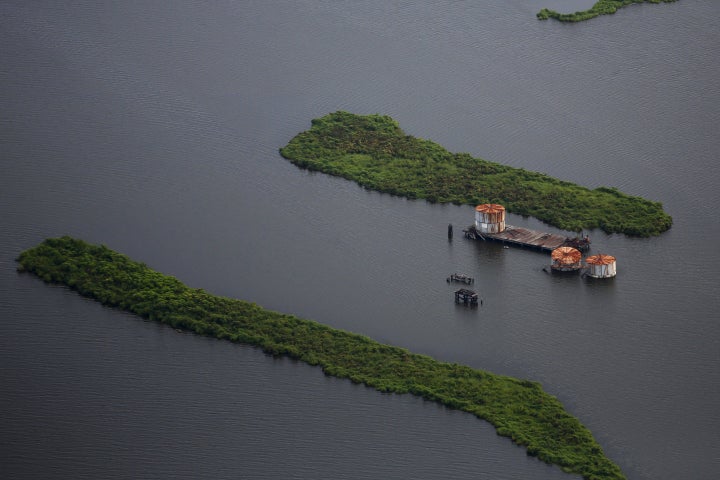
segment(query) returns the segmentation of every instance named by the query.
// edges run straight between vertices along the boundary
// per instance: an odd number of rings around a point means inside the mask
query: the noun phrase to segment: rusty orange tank
[[[562,246],[553,250],[551,254],[552,262],[552,269],[558,271],[567,271],[571,272],[580,270],[582,266],[581,262],[582,254],[578,249],[566,246]]]
[[[499,233],[505,231],[505,207],[498,204],[482,204],[475,207],[475,227],[481,234],[492,233]]]
[[[614,256],[602,254],[598,254],[586,258],[586,263],[588,267],[587,275],[596,278],[605,278],[614,277],[616,274],[616,259]]]

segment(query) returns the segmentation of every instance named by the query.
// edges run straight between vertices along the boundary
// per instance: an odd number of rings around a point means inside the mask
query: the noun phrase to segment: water
[[[630,479],[716,478],[719,473],[720,332],[714,266],[718,263],[717,168],[719,106],[717,4],[709,1],[634,6],[578,26],[536,21],[537,2],[307,2],[185,2],[144,4],[7,2],[0,6],[2,41],[0,68],[0,219],[0,313],[6,333],[1,337],[0,464],[10,478],[570,478],[558,469],[535,461],[479,420],[408,396],[385,395],[322,375],[316,368],[266,357],[255,349],[182,334],[100,307],[69,292],[14,273],[16,254],[47,237],[68,234],[109,246],[191,285],[314,320],[445,360],[539,381],[585,423]],[[448,222],[458,229],[472,221],[472,207],[430,205],[366,191],[343,180],[301,171],[279,157],[277,150],[316,117],[335,110],[392,115],[407,132],[476,156],[553,175],[591,187],[608,185],[661,202],[676,221],[670,232],[648,240],[592,232],[593,250],[618,257],[618,277],[608,283],[552,277],[542,271],[545,255],[445,237]],[[455,306],[445,277],[454,270],[472,274],[485,303],[476,312]],[[533,220],[511,216],[508,223],[555,231]]]

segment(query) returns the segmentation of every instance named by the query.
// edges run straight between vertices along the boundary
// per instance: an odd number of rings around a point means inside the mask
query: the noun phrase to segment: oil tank
[[[587,275],[596,278],[605,278],[614,277],[616,274],[616,258],[610,255],[598,254],[586,258],[587,270]]]
[[[505,209],[502,205],[496,204],[482,204],[475,207],[475,228],[481,233],[499,233],[505,230]]]
[[[558,271],[578,271],[582,267],[581,262],[582,254],[578,249],[567,246],[562,246],[553,250],[551,254],[552,262],[551,269]]]

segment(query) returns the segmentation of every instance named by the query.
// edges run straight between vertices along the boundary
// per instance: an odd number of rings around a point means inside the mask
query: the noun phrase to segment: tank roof
[[[579,250],[572,247],[562,246],[552,250],[551,257],[554,261],[565,264],[572,264],[577,263],[582,259],[582,254]]]
[[[499,213],[505,211],[505,207],[499,204],[483,204],[476,206],[476,211],[484,213]]]
[[[586,263],[594,265],[608,265],[614,263],[616,260],[614,256],[602,254],[597,254],[599,255],[594,255],[586,258]]]

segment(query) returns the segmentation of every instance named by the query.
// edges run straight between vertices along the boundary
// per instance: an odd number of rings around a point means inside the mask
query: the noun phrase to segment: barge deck
[[[590,242],[588,237],[571,238],[561,235],[541,232],[524,228],[507,225],[503,231],[498,233],[481,233],[473,224],[467,228],[463,230],[465,237],[474,240],[482,240],[497,241],[506,244],[529,248],[538,249],[542,251],[552,251],[561,246],[571,246],[583,250],[588,250]]]

